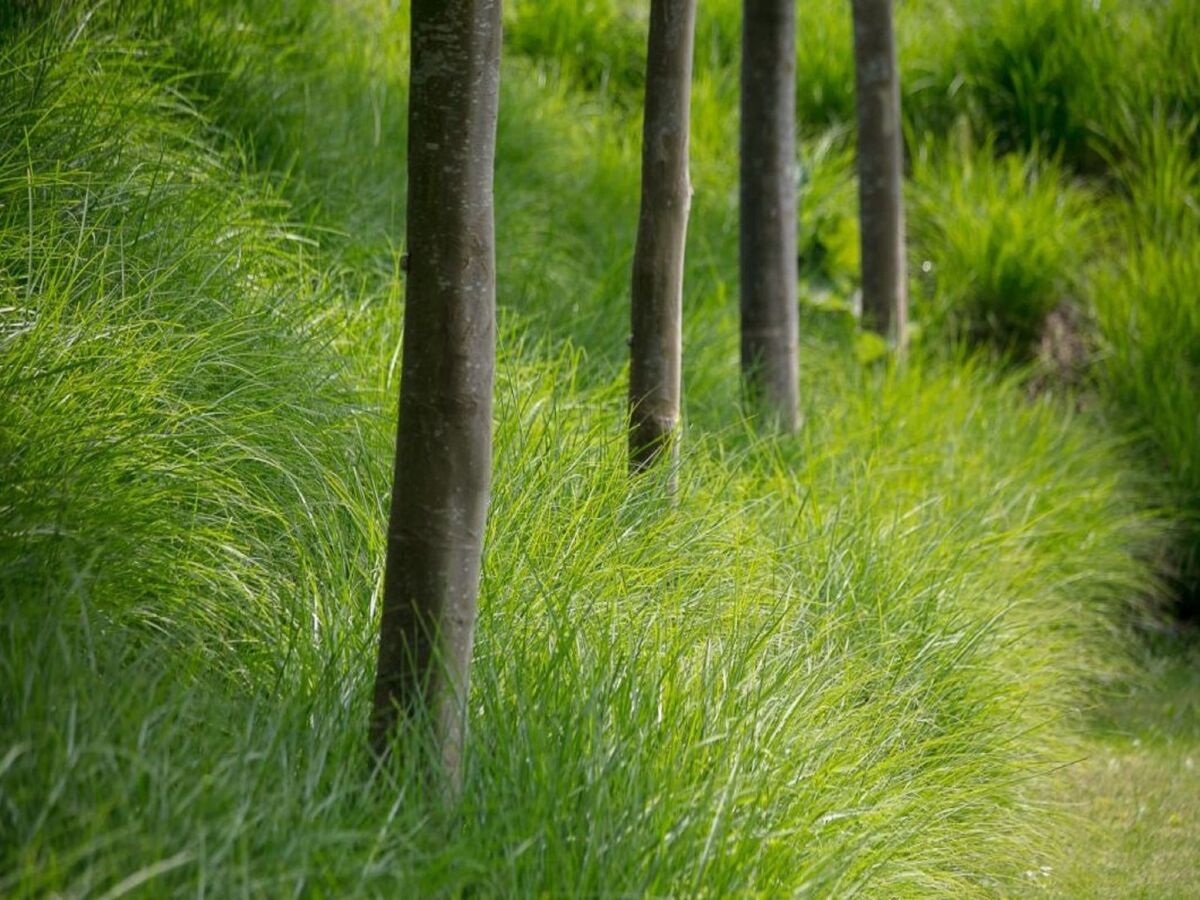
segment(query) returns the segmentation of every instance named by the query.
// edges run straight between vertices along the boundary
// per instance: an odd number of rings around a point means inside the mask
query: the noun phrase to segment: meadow
[[[701,3],[692,114],[692,203],[685,288],[684,431],[679,490],[627,480],[624,435],[630,261],[637,215],[645,7],[625,0],[513,0],[507,6],[496,180],[500,328],[493,487],[472,685],[467,777],[454,809],[428,796],[412,764],[373,772],[365,749],[391,466],[403,299],[408,7],[379,0],[128,3],[23,5],[0,13],[0,894],[7,896],[459,896],[464,895],[1185,896],[1197,880],[1200,787],[1191,765],[1200,745],[1194,638],[1178,616],[1196,612],[1200,494],[1200,8],[1194,0],[1097,4],[1063,0],[908,0],[899,5],[915,343],[901,366],[859,332],[852,310],[858,267],[849,7],[829,0],[801,6],[798,57],[802,431],[790,438],[762,435],[739,411],[737,312],[737,83],[740,4]]]

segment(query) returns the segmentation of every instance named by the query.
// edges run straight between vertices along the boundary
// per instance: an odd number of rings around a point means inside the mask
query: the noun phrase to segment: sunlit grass
[[[502,316],[494,480],[471,708],[471,748],[461,808],[438,810],[410,770],[369,775],[364,742],[382,547],[402,296],[405,23],[386,2],[148,6],[108,22],[102,10],[71,47],[38,34],[3,45],[0,121],[0,382],[5,400],[0,432],[0,894],[447,895],[780,893],[897,896],[1013,893],[1025,865],[1068,834],[1048,794],[1049,771],[1079,755],[1076,726],[1090,686],[1123,670],[1124,611],[1154,587],[1146,559],[1159,532],[1118,442],[1067,403],[1027,400],[1018,379],[975,362],[916,359],[902,372],[859,365],[850,335],[805,312],[801,435],[765,441],[737,413],[735,124],[730,86],[737,4],[716,4],[701,30],[687,306],[687,428],[680,491],[672,504],[653,481],[630,487],[623,454],[628,257],[636,214],[638,105],[631,101],[638,16],[617,4],[593,4],[589,17],[513,6],[496,177]],[[806,142],[801,218],[826,254],[808,275],[838,295],[852,287],[854,190],[844,131]],[[601,53],[576,32],[593,19],[609,42]],[[1004,195],[1024,212],[1024,181]],[[1023,212],[1038,242],[1050,225]]]

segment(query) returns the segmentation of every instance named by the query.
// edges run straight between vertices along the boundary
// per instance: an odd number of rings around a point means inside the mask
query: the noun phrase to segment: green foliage
[[[1080,269],[1089,241],[1094,240],[1096,222],[1088,194],[1065,179],[1054,164],[1013,155],[994,158],[992,149],[926,147],[914,163],[911,215],[914,272],[921,273],[916,315],[943,329],[952,339],[989,344],[1019,354],[1029,353],[1046,317],[1059,303],[1077,296]]]
[[[1180,563],[1185,569],[1185,580],[1194,583],[1200,572],[1200,523],[1194,520],[1200,506],[1200,307],[1196,296],[1200,267],[1200,233],[1168,249],[1149,243],[1106,271],[1095,288],[1096,306],[1105,352],[1100,364],[1102,387],[1118,409],[1132,420],[1170,470],[1175,486],[1172,504],[1189,511],[1193,519],[1192,532]]]
[[[1195,25],[1200,8],[1195,0],[1169,0],[1161,4],[1151,5],[1151,10],[1157,14],[1153,26],[1154,53],[1150,58],[1156,66],[1143,76],[1144,92],[1163,100],[1168,115],[1177,122],[1184,123],[1196,120],[1200,115],[1200,55],[1195,44]],[[1191,148],[1194,154],[1200,150],[1200,144],[1193,130],[1191,137]]]
[[[1169,501],[1187,520],[1178,545],[1168,562],[1184,610],[1200,611],[1200,351],[1200,306],[1197,302],[1197,279],[1200,275],[1200,163],[1191,151],[1197,120],[1182,128],[1161,105],[1139,120],[1131,110],[1124,110],[1123,131],[1114,145],[1113,169],[1120,202],[1115,215],[1123,253],[1099,268],[1094,291],[1094,302],[1103,350],[1097,372],[1104,397],[1170,471]]]
[[[1127,242],[1135,246],[1178,247],[1195,238],[1200,229],[1200,160],[1191,151],[1190,144],[1200,126],[1200,119],[1193,119],[1185,124],[1173,122],[1160,107],[1149,111],[1124,108],[1121,115],[1122,130],[1114,136],[1111,167],[1119,198],[1120,229]]]
[[[799,167],[798,208],[798,252],[801,278],[830,283],[848,294],[852,281],[858,278],[860,249],[859,245],[857,184],[855,179],[853,151],[840,131],[833,131],[801,147]]]
[[[551,78],[568,78],[584,89],[637,102],[644,87],[648,5],[621,0],[548,0],[517,0],[508,4],[505,13],[506,42],[513,51],[544,62]]]
[[[300,620],[288,585],[310,566],[356,565],[360,549],[337,529],[344,463],[367,455],[346,412],[358,402],[340,379],[324,325],[331,294],[328,275],[307,265],[308,242],[289,232],[279,201],[229,170],[224,159],[204,148],[196,115],[175,95],[149,87],[145,71],[129,58],[141,48],[93,43],[58,48],[33,40],[5,49],[0,74],[17,101],[6,110],[0,153],[0,285],[4,343],[0,379],[7,410],[0,431],[0,499],[7,537],[0,552],[0,581],[6,592],[37,597],[71,588],[109,599],[103,617],[139,632],[161,631],[166,621],[191,623],[196,635],[184,644],[204,655],[205,631],[237,627],[251,634],[286,636]],[[252,645],[229,664],[229,675],[249,677],[259,664]]]
[[[640,20],[622,4],[512,6],[496,175],[502,329],[494,483],[471,711],[471,762],[460,810],[433,807],[411,766],[369,776],[365,740],[400,330],[406,24],[384,1],[260,3],[129,4],[56,26],[4,42],[0,70],[0,694],[0,894],[426,895],[491,894],[1006,894],[1061,836],[1041,775],[1074,757],[1072,721],[1091,679],[1121,665],[1120,624],[1127,605],[1150,588],[1145,548],[1159,534],[1112,438],[1051,398],[1028,403],[1018,384],[975,363],[914,361],[903,372],[859,364],[852,333],[805,324],[803,434],[773,443],[731,417],[737,398],[735,119],[736,3],[713,4],[700,28],[685,347],[688,428],[677,504],[651,483],[628,488],[623,451],[628,258],[636,214],[638,124],[629,65]],[[1080,192],[1055,205],[1057,168],[977,155],[960,158],[958,186],[919,171],[931,237],[949,265],[990,264],[985,251],[956,237],[994,213],[1003,255],[986,281],[1042,304],[1052,290],[1012,261],[1032,251],[1069,284],[1083,234]],[[824,258],[809,274],[833,295],[847,293],[856,249],[850,155],[840,134],[806,142],[801,224]],[[1113,351],[1114,378],[1148,362]],[[1163,295],[1183,289],[1165,272]]]
[[[797,82],[796,93],[798,122],[803,129],[819,129],[842,123],[853,123],[855,115],[854,96],[853,36],[849,3],[817,3],[797,10]]]
[[[1083,0],[1002,0],[970,4],[952,47],[952,57],[961,74],[961,102],[982,133],[993,135],[997,151],[1036,151],[1061,155],[1084,168],[1089,164],[1095,116],[1109,100],[1118,74],[1118,37],[1111,18],[1099,5]]]

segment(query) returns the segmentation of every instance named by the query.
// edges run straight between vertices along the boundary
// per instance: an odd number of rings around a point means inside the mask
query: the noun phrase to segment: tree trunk
[[[893,32],[891,0],[852,0],[856,71],[863,319],[866,326],[891,341],[901,353],[906,345],[907,285],[904,213],[902,187],[902,158],[899,83]]]
[[[689,117],[696,0],[651,0],[644,115],[641,202],[633,266],[631,308],[630,424],[629,439],[631,472],[640,471],[665,454],[673,469],[677,461],[681,387],[683,263],[691,191],[688,172]]]
[[[741,84],[739,261],[741,326],[741,357],[744,387],[750,408],[768,415],[782,430],[793,431],[798,427],[798,338],[795,183],[795,0],[744,0]]]
[[[491,466],[491,410],[495,353],[495,270],[493,180],[501,35],[501,0],[413,0],[408,151],[408,270],[394,483],[388,532],[381,634],[371,730],[372,749],[383,756],[402,716],[430,726],[444,776],[452,792],[460,785],[468,683]]]

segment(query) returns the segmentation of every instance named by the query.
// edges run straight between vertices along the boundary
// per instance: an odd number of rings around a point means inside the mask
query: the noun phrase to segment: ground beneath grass
[[[1087,758],[1064,772],[1061,788],[1080,816],[1078,839],[1065,861],[1047,870],[1031,870],[1027,875],[1042,888],[1035,894],[1066,897],[1155,898],[1200,897],[1200,635],[1194,630],[1149,641],[1140,660],[1140,667],[1125,688],[1098,711],[1086,745]]]

